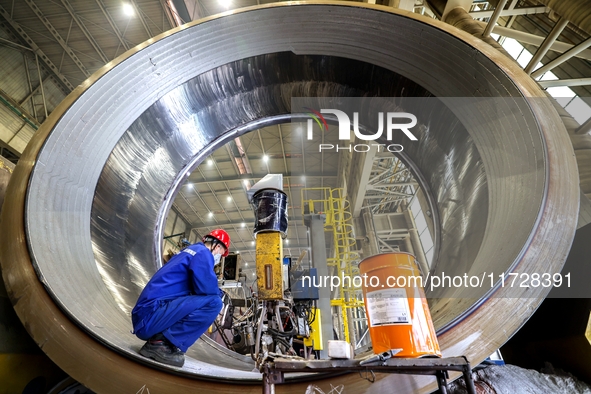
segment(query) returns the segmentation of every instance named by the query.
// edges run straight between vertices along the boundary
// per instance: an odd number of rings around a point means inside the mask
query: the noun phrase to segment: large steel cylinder
[[[129,311],[143,286],[157,267],[164,220],[184,176],[214,149],[234,137],[265,125],[289,121],[291,96],[425,95],[469,98],[473,103],[488,97],[507,97],[494,110],[483,104],[474,110],[453,112],[463,127],[422,135],[421,143],[404,153],[430,194],[438,218],[440,252],[434,272],[559,272],[574,236],[579,198],[577,169],[571,145],[560,119],[535,83],[514,64],[483,42],[448,25],[410,13],[355,3],[316,2],[308,4],[298,2],[237,11],[185,25],[141,44],[96,73],[62,102],[34,136],[13,173],[2,212],[0,256],[4,281],[16,311],[31,336],[50,357],[71,376],[98,393],[135,393],[145,387],[152,393],[208,391],[258,393],[260,380],[248,358],[225,351],[203,339],[194,346],[183,369],[161,368],[136,354],[142,343],[130,333]],[[511,292],[505,287],[467,295],[451,289],[437,293],[430,307],[443,355],[465,355],[475,364],[502,345],[530,316],[547,293],[544,287]],[[389,393],[394,383],[398,392],[428,392],[436,387],[431,377],[387,375],[370,384],[354,374],[318,384],[344,384],[348,392]],[[280,392],[303,393],[308,383],[293,381]]]

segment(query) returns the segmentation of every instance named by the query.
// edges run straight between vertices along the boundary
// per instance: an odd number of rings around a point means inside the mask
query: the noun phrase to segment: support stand
[[[263,394],[275,394],[275,384],[284,383],[284,373],[289,372],[365,372],[367,376],[373,376],[374,372],[402,374],[429,375],[435,375],[440,394],[448,394],[447,380],[449,371],[461,371],[465,380],[468,394],[476,394],[474,383],[472,377],[470,364],[465,356],[461,357],[407,359],[409,358],[391,358],[384,360],[378,360],[370,363],[366,362],[362,364],[360,360],[302,360],[277,358],[264,363],[261,368],[263,375]]]

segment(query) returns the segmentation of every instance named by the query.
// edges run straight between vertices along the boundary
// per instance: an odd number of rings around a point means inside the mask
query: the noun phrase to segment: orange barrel
[[[374,353],[379,354],[392,349],[402,349],[395,357],[407,357],[442,356],[422,284],[421,275],[416,263],[414,256],[408,253],[399,252],[393,253],[380,254],[362,260],[359,264],[366,312]]]

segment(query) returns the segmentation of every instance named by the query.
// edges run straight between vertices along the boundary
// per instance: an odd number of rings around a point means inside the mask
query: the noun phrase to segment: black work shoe
[[[156,336],[149,339],[140,350],[139,353],[145,357],[155,360],[159,362],[174,366],[181,367],[184,365],[184,353],[181,351],[162,336],[162,339],[155,339]]]

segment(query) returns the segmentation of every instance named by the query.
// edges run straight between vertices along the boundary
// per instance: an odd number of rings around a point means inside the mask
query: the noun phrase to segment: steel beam
[[[107,20],[113,31],[125,49],[127,50],[130,48],[128,44],[126,42],[118,28],[103,4],[102,0],[95,0],[100,9]]]
[[[81,30],[84,35],[88,40],[93,47],[104,63],[108,63],[112,59],[109,59],[94,38],[80,19],[69,2],[68,0],[61,0],[63,5],[69,13],[72,18]]]
[[[505,26],[505,27],[510,28],[514,22],[517,17],[517,15],[512,15],[507,22]],[[510,10],[514,9],[516,5],[518,2],[518,0],[512,0],[508,8]]]
[[[499,16],[508,16],[527,15],[543,13],[546,13],[550,11],[550,7],[540,6],[535,6],[533,7],[524,7],[502,10]],[[477,11],[469,12],[469,15],[473,16],[475,19],[488,18],[492,17],[494,11]]]
[[[311,258],[312,264],[317,270],[318,277],[323,278],[328,277],[330,273],[327,262],[325,237],[324,230],[324,225],[327,215],[315,214],[304,215],[304,223],[309,229],[309,237]],[[320,358],[324,359],[328,358],[328,341],[333,339],[332,309],[330,303],[331,299],[330,288],[325,286],[318,287],[319,293],[319,300],[316,302],[321,313],[321,329],[323,350],[320,351]]]
[[[353,155],[352,159],[350,176],[349,174],[347,185],[348,193],[350,197],[351,209],[353,217],[358,217],[361,211],[361,210],[367,190],[368,183],[373,166],[375,156],[377,152],[377,148],[373,147],[367,152]]]
[[[134,8],[137,15],[142,25],[148,36],[148,39],[153,37],[153,34],[150,29],[146,21],[143,16],[140,8],[135,0],[130,0],[131,3]]]
[[[367,257],[375,255],[379,253],[379,248],[378,244],[379,240],[377,233],[374,217],[369,209],[367,208],[363,210],[361,215],[366,237],[367,252],[366,250],[363,256]]]
[[[575,130],[575,134],[579,135],[586,134],[590,132],[591,132],[591,118],[590,118],[578,128]]]
[[[565,86],[586,86],[591,85],[591,78],[579,78],[577,79],[566,79],[558,80],[538,81],[541,87],[546,88],[550,87]]]
[[[47,104],[44,90],[43,83],[40,83],[40,87],[42,98],[43,107],[45,116],[44,120],[45,119],[47,119],[48,115]],[[39,81],[42,81],[42,77],[41,70],[39,64],[39,56],[36,55],[35,59],[37,68],[38,76]]]
[[[34,94],[32,84],[30,72],[27,57],[28,56],[24,55],[23,58],[25,72],[29,89],[32,93],[31,94],[31,98],[33,94]],[[38,116],[34,100],[31,100],[31,104],[33,112],[34,117],[38,120]],[[38,88],[40,88],[42,84],[42,81],[40,81]],[[26,103],[27,98],[21,102],[21,106],[25,101]],[[36,88],[35,91],[37,90]]]
[[[398,252],[399,250],[394,249],[394,248],[382,239],[380,238],[377,239],[377,240],[379,244],[380,244],[384,247],[385,247],[388,252]]]
[[[492,15],[489,20],[487,25],[482,35],[483,38],[489,37],[498,20],[498,19],[501,15],[501,13],[508,0],[500,0]]]
[[[498,34],[505,37],[512,38],[520,42],[537,46],[541,45],[545,39],[545,37],[532,34],[513,29],[510,29],[505,27],[495,26],[492,33]],[[557,41],[551,45],[549,49],[553,51],[564,52],[574,47],[574,45],[559,41]],[[587,60],[591,60],[591,50],[584,50],[576,54],[576,57],[582,58]]]
[[[530,61],[524,69],[525,72],[529,74],[533,71],[536,66],[542,59],[545,56],[552,45],[557,39],[568,24],[568,19],[561,17],[555,25],[549,34],[535,53]]]
[[[88,78],[91,74],[86,68],[82,62],[68,45],[58,32],[45,16],[36,4],[31,0],[25,0],[26,4],[28,5],[38,18],[57,41],[71,59],[82,72]]]
[[[23,99],[19,102],[19,105],[23,105],[25,103],[35,95],[40,89],[42,84],[46,82],[48,78],[45,78],[45,80],[41,81],[37,87],[31,90],[31,92]],[[33,102],[33,106],[34,108],[34,104]]]
[[[587,49],[591,44],[591,36],[585,40],[572,48],[555,59],[531,73],[532,78],[536,78],[540,76],[546,72],[554,68],[567,61],[578,54]]]
[[[416,227],[416,224],[409,208],[404,211],[404,215],[407,224],[411,242],[413,246],[414,252],[423,277],[426,277],[430,270],[428,262]]]
[[[12,112],[16,114],[27,123],[36,130],[41,124],[25,109],[15,100],[7,93],[0,88],[0,98],[3,100],[0,100],[4,105],[10,108]]]
[[[251,181],[259,180],[268,174],[265,174],[246,174],[233,177],[224,177],[205,179],[200,182],[193,182],[194,186],[195,185],[210,183],[219,183],[236,181],[253,180]],[[337,177],[337,174],[333,172],[325,174],[315,172],[311,173],[285,174],[283,175],[284,179],[300,178],[305,175],[307,178],[322,178],[333,179]]]
[[[284,166],[287,172],[288,167],[289,169],[286,157],[285,147],[282,130],[281,125],[282,124],[277,124],[278,132],[279,132],[280,146],[281,146]],[[292,187],[292,186],[289,182],[287,185],[289,196],[293,196]],[[292,202],[290,205],[292,210],[292,217],[296,217],[296,211],[295,207]],[[298,232],[297,231],[295,232],[298,245],[300,242]]]
[[[0,5],[0,14],[23,40],[29,45],[32,49],[41,59],[46,66],[54,73],[61,83],[65,85],[67,91],[71,91],[74,89],[74,85],[63,75],[55,65],[49,58],[32,39],[24,30],[18,23],[11,18],[9,13]]]
[[[179,195],[185,202],[191,210],[197,217],[201,222],[205,223],[205,221],[201,215],[200,215],[187,198],[185,194],[181,191],[180,190]],[[177,207],[177,211],[180,212],[182,212],[182,210]],[[187,219],[187,222],[190,223],[192,222]]]
[[[23,49],[29,51],[33,51],[34,53],[33,49],[30,48],[8,40],[0,37],[0,43],[3,43],[9,46],[12,46],[19,49]]]

